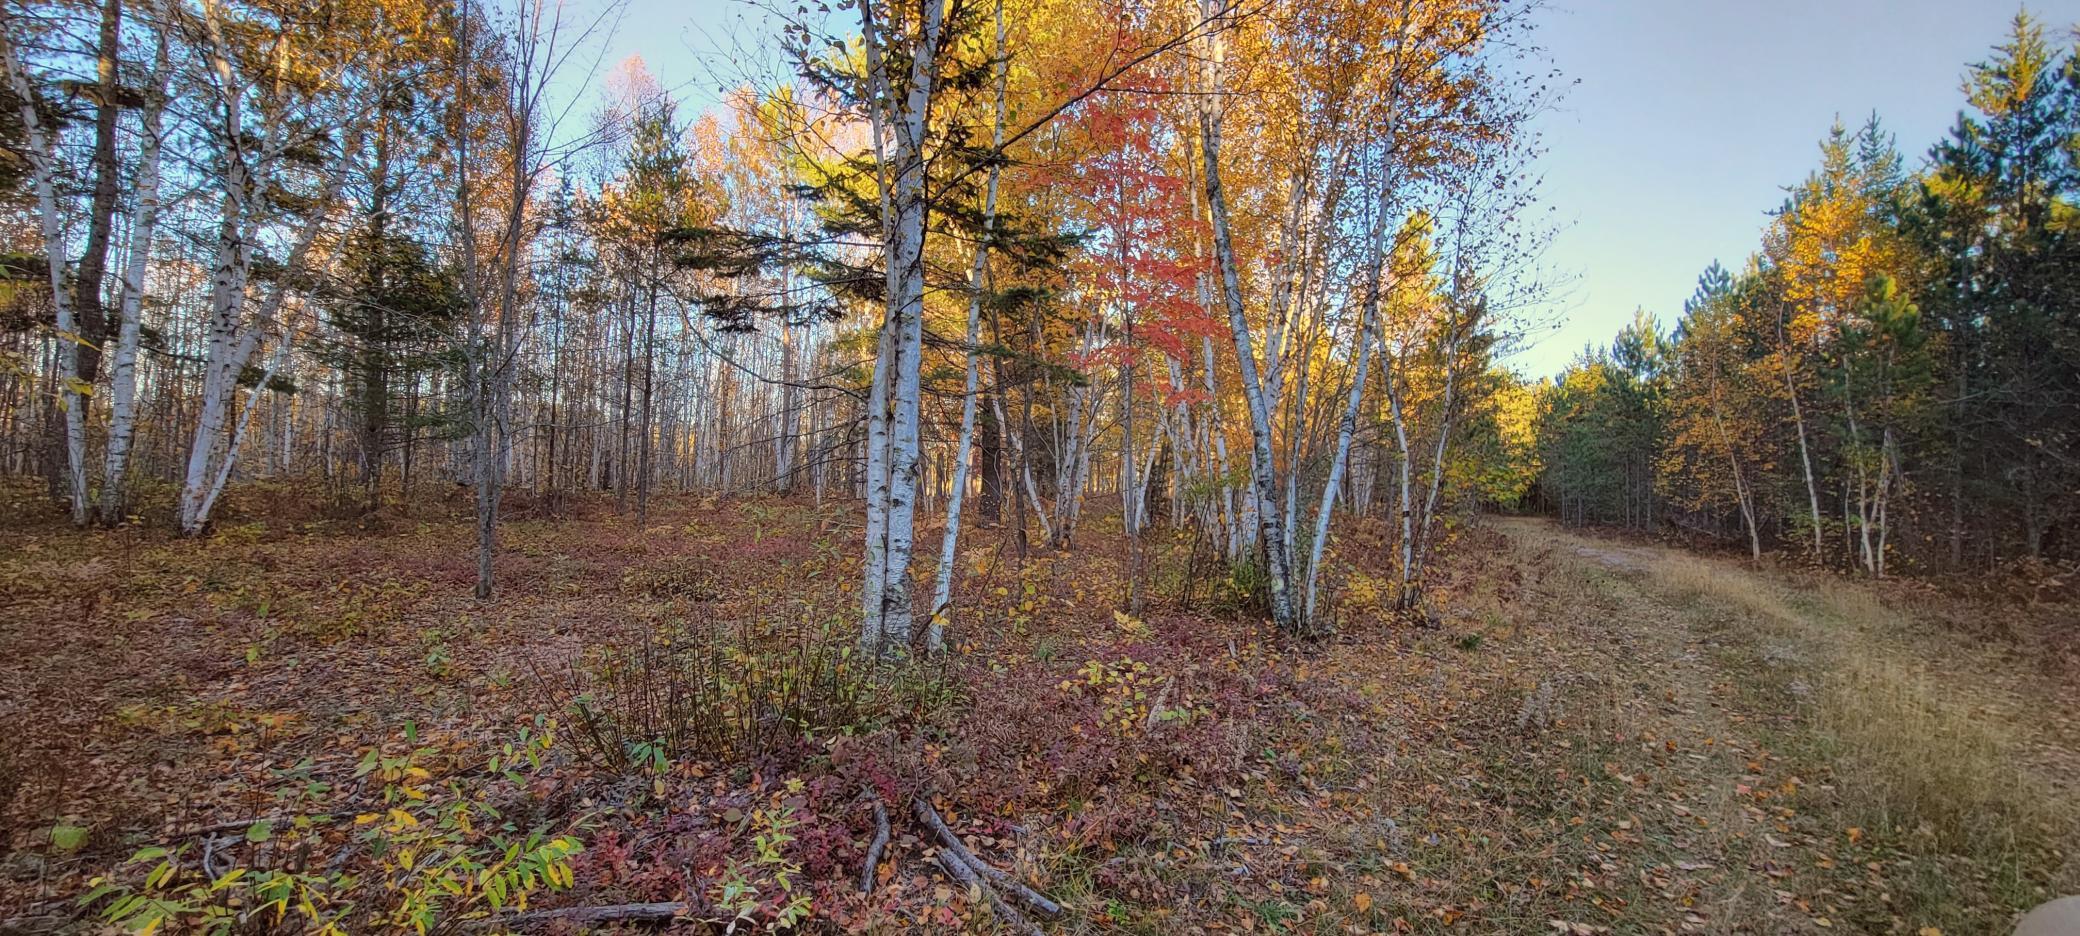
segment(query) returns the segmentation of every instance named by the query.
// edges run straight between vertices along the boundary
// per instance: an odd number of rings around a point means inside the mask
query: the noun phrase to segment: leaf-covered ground
[[[1434,588],[1435,626],[1401,624],[1379,610],[1388,579],[1378,530],[1357,522],[1339,535],[1334,636],[1299,642],[1271,635],[1183,540],[1155,542],[1150,607],[1121,615],[1123,546],[1101,520],[1070,551],[1018,557],[1000,530],[966,535],[951,663],[872,675],[841,654],[859,539],[857,511],[800,500],[662,500],[645,524],[586,503],[571,520],[518,516],[503,529],[497,598],[475,602],[468,522],[429,515],[367,533],[254,505],[203,542],[143,530],[80,533],[30,520],[0,533],[1,930],[92,931],[115,898],[78,903],[96,880],[266,924],[263,894],[209,885],[235,873],[295,875],[315,916],[352,933],[411,927],[416,899],[436,927],[580,930],[488,897],[486,882],[560,836],[584,847],[532,885],[526,909],[682,901],[681,927],[800,925],[852,931],[991,930],[992,911],[930,860],[935,844],[901,804],[925,796],[980,855],[1063,902],[1063,932],[2000,932],[2018,909],[2080,886],[2071,802],[2080,765],[2080,699],[2068,608],[1970,604],[1906,584],[1881,589],[1570,534],[1534,520],[1491,520],[1455,531]],[[744,660],[708,709],[735,712],[757,693],[809,699],[791,719],[712,724],[650,745],[659,696],[628,691],[690,644]],[[858,894],[876,797],[891,817],[892,840],[871,897]],[[198,927],[200,908],[162,926]],[[173,884],[144,880],[164,863]]]

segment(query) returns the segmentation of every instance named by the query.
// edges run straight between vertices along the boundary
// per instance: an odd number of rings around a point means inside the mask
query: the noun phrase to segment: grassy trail
[[[1634,879],[1605,890],[1610,919],[1599,923],[1623,930],[1684,929],[1707,932],[2003,932],[2014,911],[2075,887],[2072,793],[2075,702],[2071,685],[2024,662],[2003,642],[1973,640],[1895,606],[1870,588],[1836,579],[1752,570],[1730,561],[1583,537],[1534,520],[1502,521],[1514,562],[1536,571],[1518,610],[1550,633],[1533,666],[1551,669],[1526,703],[1572,694],[1562,745],[1581,745],[1578,792],[1560,803],[1566,824],[1593,827],[1600,811],[1610,830],[1576,841],[1596,868],[1644,867]],[[1629,863],[1595,856],[1628,854]]]

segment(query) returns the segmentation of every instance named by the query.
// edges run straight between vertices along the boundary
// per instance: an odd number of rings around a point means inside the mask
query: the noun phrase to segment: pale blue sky
[[[1641,307],[1671,324],[1701,270],[1715,258],[1735,269],[1756,246],[1768,213],[1816,163],[1818,142],[1837,115],[1854,125],[1876,110],[1913,165],[1952,123],[1963,102],[1959,83],[1967,63],[1984,59],[2020,7],[2005,0],[1556,0],[1538,15],[1535,39],[1567,80],[1579,80],[1556,110],[1537,121],[1545,142],[1543,199],[1561,225],[1543,263],[1568,281],[1541,318],[1540,336],[1511,361],[1532,377],[1557,372],[1588,342],[1603,343]],[[757,7],[734,0],[631,0],[603,60],[609,67],[635,53],[694,110],[713,100],[716,82],[770,57],[772,38]],[[2080,21],[2080,0],[2034,0],[2027,7],[2065,43],[2066,27]]]
[[[1981,60],[2005,35],[2018,4],[1996,0],[1558,0],[1541,18],[1536,38],[1567,77],[1581,79],[1559,111],[1540,120],[1546,143],[1544,198],[1565,224],[1546,257],[1551,267],[1577,275],[1567,298],[1551,314],[1560,327],[1519,354],[1514,362],[1526,375],[1549,375],[1564,366],[1586,342],[1604,343],[1641,307],[1672,324],[1703,268],[1716,258],[1735,270],[1756,247],[1769,210],[1818,162],[1817,146],[1837,114],[1854,126],[1875,110],[1913,166],[1952,124],[1963,103],[1961,80],[1967,63]],[[2080,19],[2080,0],[2035,0],[2027,8],[2066,41],[2065,29]]]

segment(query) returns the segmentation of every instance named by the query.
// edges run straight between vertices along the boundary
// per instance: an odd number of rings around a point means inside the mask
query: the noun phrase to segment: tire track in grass
[[[1999,932],[2022,908],[2075,885],[2073,812],[2051,779],[2074,754],[2061,735],[2000,718],[2000,714],[2061,701],[2055,693],[2034,692],[1998,652],[1932,639],[1920,622],[1894,611],[1856,583],[1783,577],[1656,547],[1616,547],[1535,522],[1505,524],[1518,548],[1557,558],[1587,593],[1567,612],[1639,651],[1619,666],[1642,685],[1658,686],[1672,702],[1660,730],[1714,740],[1713,748],[1740,756],[1688,760],[1707,795],[1701,806],[1731,817],[1716,841],[1683,842],[1745,870],[1718,880],[1720,914],[1699,928],[1709,931]],[[2070,725],[2070,711],[2042,721],[2043,725]]]

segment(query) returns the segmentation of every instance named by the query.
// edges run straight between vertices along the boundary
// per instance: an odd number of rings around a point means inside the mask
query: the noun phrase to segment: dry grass
[[[1943,630],[1895,607],[1869,585],[1818,576],[1790,579],[1691,556],[1664,556],[1651,565],[1654,584],[1738,614],[1725,633],[1751,670],[1776,670],[1756,676],[1755,685],[1783,689],[1809,728],[1810,757],[1834,777],[1831,811],[1849,826],[1884,834],[1904,851],[1937,860],[1966,860],[1987,897],[2019,907],[2080,885],[2069,849],[2080,839],[2080,809],[2029,763],[2027,719],[2051,696],[2030,690],[2035,674],[2016,672],[2013,662],[1975,638]],[[1905,903],[1945,906],[1963,900],[1955,881],[1925,874],[1908,883]]]
[[[1842,657],[1816,708],[1819,729],[1833,749],[1835,769],[1843,778],[1844,795],[1862,824],[1932,839],[1937,846],[2008,866],[2022,859],[2024,851],[2056,841],[2059,829],[2072,827],[2071,804],[2059,801],[2045,783],[2021,766],[2007,726],[1974,715],[1947,697],[1936,681],[1895,661],[1852,656]]]
[[[1832,575],[1789,572],[1647,546],[1584,537],[1540,523],[1505,524],[1522,561],[1559,560],[1543,601],[1631,622],[1609,636],[1646,642],[1621,654],[1640,658],[1642,685],[1673,687],[1663,715],[1733,740],[1740,753],[1729,761],[1695,764],[1706,784],[1688,804],[1709,820],[1710,833],[1684,843],[1694,855],[1715,855],[1721,867],[1742,868],[1699,895],[1714,912],[1697,929],[1708,932],[1874,931],[2004,932],[2020,910],[2080,887],[2080,805],[2072,798],[2076,696],[2054,650],[2029,636],[2045,627],[1986,627],[1986,610],[1964,598],[1905,583],[1867,583]],[[1785,912],[1787,899],[1808,918]]]

